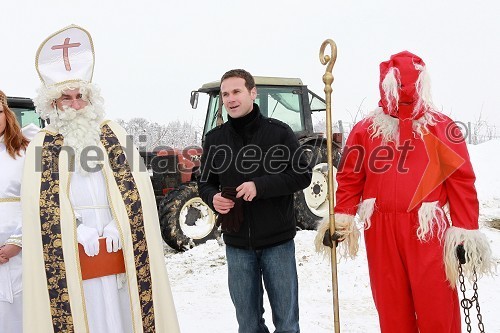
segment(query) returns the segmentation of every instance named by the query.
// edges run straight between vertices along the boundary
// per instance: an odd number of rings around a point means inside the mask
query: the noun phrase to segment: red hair
[[[6,146],[7,151],[11,157],[15,159],[16,155],[21,157],[20,151],[25,150],[29,143],[29,140],[23,135],[21,131],[20,126],[14,113],[7,105],[7,98],[5,94],[0,90],[0,101],[3,108],[3,112],[5,115],[6,124],[4,134],[4,142]]]

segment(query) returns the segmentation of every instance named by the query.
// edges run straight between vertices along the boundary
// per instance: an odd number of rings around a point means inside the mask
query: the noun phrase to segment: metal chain
[[[482,321],[482,316],[480,310],[480,306],[478,298],[478,292],[477,279],[477,275],[475,269],[473,271],[473,279],[474,283],[473,284],[474,294],[473,298],[475,299],[476,305],[477,316],[478,322],[478,326],[481,333],[484,333],[484,325]]]
[[[482,320],[482,316],[480,312],[480,307],[479,303],[478,296],[477,275],[475,269],[473,269],[473,287],[474,293],[472,298],[468,299],[465,294],[466,289],[464,276],[462,269],[462,264],[459,264],[458,271],[459,269],[459,279],[460,289],[462,293],[463,298],[460,303],[464,310],[465,320],[467,327],[467,332],[472,333],[470,314],[470,310],[475,302],[476,307],[478,322],[479,332],[484,333],[484,326]]]

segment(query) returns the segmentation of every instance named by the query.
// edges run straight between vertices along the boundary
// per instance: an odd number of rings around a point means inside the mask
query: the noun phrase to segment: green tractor
[[[35,111],[35,108],[32,99],[28,98],[20,97],[7,97],[7,103],[10,109],[14,112],[21,127],[25,127],[30,124],[33,124],[40,128],[44,128],[44,122]]]
[[[300,143],[305,149],[308,160],[313,169],[312,182],[307,188],[294,194],[296,223],[297,228],[313,230],[321,218],[328,216],[327,161],[327,148],[326,138],[323,133],[315,133],[313,129],[312,113],[325,111],[326,107],[324,99],[311,91],[297,78],[257,77],[255,79],[258,94],[256,102],[264,116],[278,119],[288,124],[295,133]],[[189,147],[181,152],[173,150],[163,153],[173,159],[168,165],[178,167],[169,174],[154,172],[154,167],[160,160],[147,163],[152,175],[153,184],[158,183],[155,189],[160,196],[158,209],[163,240],[175,250],[183,251],[211,239],[217,238],[220,234],[216,226],[216,214],[199,197],[196,181],[200,174],[200,165],[201,147]],[[204,128],[203,136],[222,121],[227,120],[226,110],[221,105],[219,80],[205,84],[199,89],[191,93],[191,106],[196,109],[200,93],[207,94],[209,99]],[[333,136],[333,162],[336,167],[339,162],[342,143],[342,134],[336,132]]]

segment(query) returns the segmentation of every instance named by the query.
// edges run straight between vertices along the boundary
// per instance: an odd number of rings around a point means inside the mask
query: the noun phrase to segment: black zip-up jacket
[[[308,186],[311,181],[311,169],[304,157],[303,151],[291,128],[286,124],[276,119],[264,117],[255,103],[252,112],[256,112],[255,117],[238,132],[230,121],[213,129],[206,134],[201,161],[202,172],[198,184],[200,196],[214,211],[213,198],[225,186],[236,187],[247,181],[254,181],[258,195],[250,202],[244,202],[244,220],[239,232],[224,232],[223,236],[226,244],[242,248],[257,249],[273,246],[294,238],[296,231],[293,204],[293,193]]]

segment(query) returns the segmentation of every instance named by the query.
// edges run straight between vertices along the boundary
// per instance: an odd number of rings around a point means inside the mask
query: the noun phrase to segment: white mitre
[[[44,85],[48,87],[73,82],[91,82],[93,74],[95,57],[92,39],[89,33],[81,27],[74,25],[70,25],[49,36],[40,46],[37,51],[35,65],[40,78]]]

